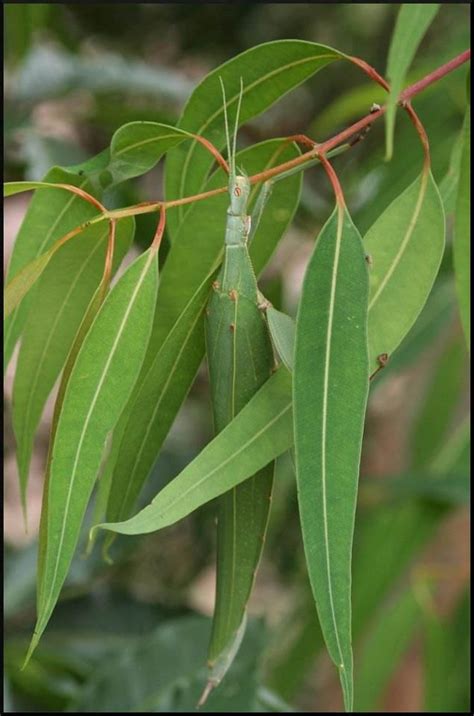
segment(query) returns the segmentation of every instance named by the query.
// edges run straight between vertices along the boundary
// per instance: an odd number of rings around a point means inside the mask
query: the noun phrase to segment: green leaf
[[[10,260],[6,277],[7,284],[28,264],[42,254],[55,242],[71,230],[97,214],[97,209],[79,197],[68,192],[59,191],[36,192],[31,201],[15,242]],[[24,299],[11,315],[4,322],[4,370],[8,363],[16,343],[21,333],[33,296]],[[46,182],[72,184],[91,193],[91,188],[86,178],[55,167],[45,177]]]
[[[207,137],[220,150],[225,142],[224,110],[219,77],[224,82],[227,99],[227,110],[230,115],[230,124],[235,120],[232,114],[236,108],[242,78],[243,92],[239,125],[260,114],[271,106],[279,99],[332,61],[343,58],[342,54],[331,48],[311,42],[296,40],[281,40],[262,44],[245,51],[221,65],[207,75],[194,91],[186,104],[179,122],[179,128]],[[170,152],[166,164],[166,196],[171,200],[201,192],[213,160],[196,141],[184,148]],[[175,236],[178,228],[186,213],[185,207],[180,207],[177,212],[169,217],[168,224],[171,234]]]
[[[321,231],[305,275],[297,320],[294,379],[294,412],[296,467],[300,515],[307,567],[322,629],[330,656],[339,669],[346,710],[352,710],[353,692],[351,633],[351,557],[361,447],[368,388],[367,320],[368,280],[367,266],[360,237],[346,210],[337,207]]]
[[[76,359],[66,389],[52,445],[46,503],[47,527],[42,531],[40,547],[39,599],[37,624],[27,659],[31,654],[45,628],[57,600],[75,550],[88,501],[93,488],[107,435],[114,427],[130,395],[137,378],[148,342],[155,305],[157,285],[157,265],[156,252],[150,249],[137,259],[128,269],[105,300],[83,342]]]
[[[295,336],[295,331],[296,327],[294,319],[279,311],[270,306],[266,312],[269,327],[271,335],[276,351],[284,365],[291,371],[293,370],[293,364]]]
[[[192,135],[183,129],[161,123],[146,121],[139,121],[126,124],[119,128],[114,134],[111,141],[109,161],[105,167],[98,167],[99,180],[102,187],[109,187],[123,181],[143,174],[151,170],[159,160],[170,148],[175,147],[186,139],[193,139]]]
[[[408,3],[401,6],[397,19],[389,50],[387,68],[387,77],[390,84],[390,90],[387,102],[386,121],[386,159],[391,159],[393,151],[393,139],[395,123],[396,104],[404,83],[406,73],[411,64],[420,43],[438,11],[440,4],[432,4]]]
[[[36,292],[34,309],[27,318],[24,328],[13,388],[12,407],[12,416],[17,448],[17,455],[23,499],[25,495],[34,436],[47,398],[64,364],[83,316],[101,279],[109,233],[106,224],[89,227],[81,236],[62,247],[45,270]],[[126,219],[117,223],[113,271],[117,269],[132,240],[134,229],[134,219]]]
[[[204,449],[179,475],[160,491],[150,504],[129,520],[123,522],[102,524],[96,527],[124,534],[139,534],[151,532],[173,524],[207,502],[224,493],[254,474],[291,446],[293,441],[292,427],[291,376],[283,366],[270,378],[225,429],[214,438]]]
[[[378,356],[385,353],[390,356],[410,329],[426,302],[437,274],[444,251],[445,223],[443,207],[437,188],[431,175],[422,174],[382,213],[369,230],[364,239],[364,248],[371,257],[369,311],[369,352],[371,373],[379,367]]]
[[[356,674],[355,711],[363,713],[375,712],[382,707],[380,699],[388,682],[413,638],[415,630],[419,625],[420,617],[420,607],[413,589],[407,589],[402,595],[398,595],[390,604],[381,610],[365,638],[361,649],[356,652],[355,668]]]
[[[467,106],[463,132],[463,142],[461,163],[455,212],[453,251],[455,278],[460,314],[468,348],[470,350],[470,105]]]
[[[121,419],[110,458],[116,462],[107,512],[107,521],[117,521],[125,519],[131,514],[137,497],[156,460],[162,444],[175,417],[190,388],[204,354],[204,310],[214,273],[222,260],[228,196],[223,195],[195,204],[187,216],[168,254],[161,277],[153,332],[136,393]],[[261,271],[292,218],[299,200],[301,176],[293,176],[276,184],[250,246],[250,254],[257,274]],[[282,145],[281,140],[270,140],[239,153],[237,160],[249,172],[257,171],[271,162]],[[223,172],[218,170],[205,188],[212,189],[225,183]],[[288,146],[277,156],[283,161],[296,156],[296,148]]]

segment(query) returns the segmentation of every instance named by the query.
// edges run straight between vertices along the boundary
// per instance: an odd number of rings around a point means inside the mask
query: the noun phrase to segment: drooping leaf
[[[276,350],[284,365],[291,371],[293,370],[294,354],[295,332],[296,327],[294,319],[287,315],[269,306],[266,312],[271,336]]]
[[[420,622],[420,607],[413,589],[407,589],[402,595],[398,595],[391,603],[378,613],[375,623],[371,627],[360,649],[356,651],[355,666],[355,711],[363,713],[375,712],[384,705],[379,702],[383,691],[404,653],[408,647]]]
[[[65,245],[52,259],[40,280],[35,298],[34,310],[27,318],[23,333],[13,389],[12,406],[12,415],[17,447],[17,458],[23,497],[25,493],[35,431],[47,398],[65,362],[83,315],[102,276],[108,237],[108,225],[91,226],[81,235]],[[133,236],[134,224],[133,219],[126,219],[119,222],[117,226],[113,269],[117,268],[130,245]]]
[[[369,356],[371,373],[379,367],[378,356],[385,353],[390,357],[411,327],[425,304],[436,277],[444,250],[445,224],[443,207],[437,188],[431,175],[423,174],[412,184],[385,210],[368,231],[364,239],[364,248],[372,258],[369,274],[370,279],[369,316]]]
[[[396,104],[404,83],[406,73],[411,64],[420,43],[438,11],[440,4],[432,4],[408,3],[401,6],[397,19],[389,50],[387,66],[387,77],[390,84],[390,90],[387,102],[386,121],[386,158],[391,159],[393,151],[393,139],[395,123]]]
[[[56,603],[74,553],[87,504],[97,475],[106,438],[116,423],[136,382],[148,341],[155,305],[157,285],[157,267],[156,252],[150,249],[137,259],[120,279],[103,304],[83,341],[69,377],[55,431],[48,474],[46,515],[47,523],[40,537],[47,542],[39,546],[40,561],[38,618],[28,657],[36,646]]]
[[[97,214],[97,209],[79,197],[66,191],[37,191],[31,201],[15,242],[9,264],[6,279],[6,285],[28,264],[45,252],[55,242],[71,230]],[[4,322],[4,370],[7,365],[24,324],[32,298],[28,295]],[[86,191],[93,192],[86,178],[56,167],[45,176],[46,182],[73,184]]]
[[[296,467],[300,515],[307,567],[323,633],[330,656],[339,669],[346,710],[352,710],[353,692],[351,633],[351,558],[361,447],[368,388],[367,319],[368,281],[367,266],[360,237],[346,210],[337,207],[321,231],[305,275],[297,320],[294,377],[294,414]]]
[[[458,298],[459,310],[468,348],[470,350],[470,105],[467,106],[463,134],[463,141],[461,163],[455,211],[453,254],[456,286]]]
[[[158,456],[161,446],[176,415],[191,386],[204,354],[204,310],[214,273],[222,260],[227,202],[227,196],[217,196],[193,206],[174,241],[163,270],[159,288],[155,323],[136,394],[121,418],[111,454],[115,466],[106,520],[114,522],[128,518],[132,512],[136,499]],[[298,202],[301,183],[300,176],[294,176],[275,185],[250,247],[251,258],[257,274],[261,271],[292,218]],[[237,154],[237,162],[249,173],[260,169],[273,161],[276,153],[281,147],[281,140],[271,140]],[[224,172],[218,171],[211,179],[205,189],[211,189],[225,184]],[[295,148],[288,146],[278,156],[282,162],[297,155]]]
[[[151,532],[173,524],[207,502],[224,493],[252,475],[290,447],[293,441],[292,424],[291,375],[282,366],[262,387],[225,429],[214,438],[204,449],[179,475],[160,491],[150,504],[129,520],[123,522],[102,524],[97,527],[124,534],[139,534]]]
[[[315,43],[298,40],[281,40],[262,44],[245,51],[210,72],[194,91],[185,106],[178,125],[182,129],[202,135],[214,143],[219,150],[225,143],[224,112],[219,77],[224,83],[227,99],[227,110],[232,124],[239,95],[241,78],[243,83],[243,94],[239,125],[262,113],[288,92],[331,62],[344,57],[337,50]],[[202,190],[213,159],[194,141],[184,149],[173,150],[168,156],[166,166],[166,195],[169,200],[192,195]],[[169,217],[169,228],[174,237],[187,211],[185,206]]]

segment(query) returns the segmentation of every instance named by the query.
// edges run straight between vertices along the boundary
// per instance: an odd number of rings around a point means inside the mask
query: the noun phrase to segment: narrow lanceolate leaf
[[[266,312],[269,328],[273,343],[278,355],[285,366],[291,371],[293,370],[294,358],[294,349],[296,325],[294,319],[287,315],[269,306]]]
[[[83,341],[68,380],[56,426],[50,457],[47,497],[47,526],[42,535],[46,535],[46,549],[39,545],[41,567],[37,624],[28,655],[29,658],[47,624],[60,592],[76,547],[84,514],[95,482],[107,436],[114,427],[129,397],[138,376],[149,338],[155,305],[158,277],[156,251],[149,250],[134,262],[113,289],[103,304]]]
[[[386,151],[387,159],[391,158],[393,151],[393,139],[395,123],[396,104],[400,93],[403,87],[406,73],[409,68],[422,39],[433,20],[439,8],[439,4],[432,4],[408,3],[402,5],[400,9],[392,38],[388,57],[387,70],[387,77],[390,83],[390,91],[387,103],[386,120]]]
[[[390,356],[410,329],[426,302],[438,272],[444,250],[445,238],[445,222],[443,206],[435,183],[431,175],[423,173],[385,210],[368,231],[364,239],[364,249],[371,256],[369,310],[369,352],[371,373],[379,367],[378,357],[385,353]]]
[[[103,272],[109,230],[107,224],[89,227],[84,233],[63,246],[49,264],[39,282],[35,298],[34,310],[28,317],[25,324],[14,382],[12,401],[12,415],[17,447],[17,458],[23,497],[25,493],[34,436],[47,398],[64,364],[85,311],[101,279]],[[116,269],[130,245],[133,236],[134,220],[127,219],[118,222],[114,255],[114,269]]]
[[[150,504],[129,520],[117,523],[107,523],[97,526],[123,534],[135,534],[148,533],[171,525],[190,514],[199,507],[244,481],[288,449],[293,443],[291,384],[291,375],[282,366],[262,387],[225,429],[214,438],[204,449],[175,479],[159,492]]]
[[[243,93],[239,125],[263,112],[289,91],[330,63],[344,56],[332,48],[311,42],[296,40],[281,40],[256,46],[231,59],[208,74],[193,92],[184,109],[179,122],[179,128],[204,136],[220,149],[225,143],[224,108],[221,98],[219,77],[223,80],[227,96],[226,108],[232,125],[240,91],[241,78],[243,83]],[[184,147],[179,147],[168,154],[166,168],[166,196],[170,199],[191,195],[202,190],[213,161],[208,152],[195,141]],[[187,210],[180,208],[168,217],[169,228],[174,236]]]
[[[456,285],[460,314],[468,348],[470,347],[470,105],[467,106],[463,134],[461,165],[455,211],[453,254]]]
[[[204,354],[204,310],[213,278],[222,260],[224,235],[226,220],[227,196],[218,196],[196,203],[186,217],[168,255],[160,281],[154,327],[137,388],[117,427],[110,459],[115,465],[106,520],[113,522],[123,521],[132,514],[136,499],[157,458],[163,442],[181,405],[191,386]],[[250,254],[257,274],[261,271],[292,218],[298,202],[301,183],[298,175],[276,184],[252,240]],[[237,164],[252,174],[275,161],[275,155],[281,148],[281,140],[271,140],[237,154]],[[218,171],[208,182],[206,190],[221,186],[226,182],[223,171]],[[278,160],[285,161],[297,155],[297,149],[288,145],[278,156]]]
[[[6,279],[6,285],[28,264],[46,252],[51,245],[71,230],[98,213],[96,208],[78,196],[65,191],[39,191],[33,197],[16,239],[8,268]],[[8,363],[16,343],[21,333],[32,299],[28,295],[4,322],[4,369]],[[72,184],[86,191],[92,191],[86,178],[59,168],[53,168],[45,177],[46,182]]]
[[[42,507],[39,530],[37,573],[37,613],[41,612],[43,603],[44,589],[44,564],[47,552],[48,524],[49,487],[51,468],[51,458],[58,422],[70,376],[83,342],[107,294],[109,286],[109,277],[104,274],[101,281],[90,302],[84,314],[67,358],[61,378],[53,414],[46,472],[43,492]]]
[[[352,710],[353,690],[351,631],[351,556],[362,437],[369,382],[367,344],[367,317],[368,283],[367,266],[360,237],[345,208],[337,208],[322,229],[306,272],[297,320],[294,377],[294,412],[296,467],[300,513],[307,566],[323,634],[331,657],[339,669],[346,710]]]

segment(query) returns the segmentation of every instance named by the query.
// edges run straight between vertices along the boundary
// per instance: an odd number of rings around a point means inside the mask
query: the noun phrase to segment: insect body
[[[225,253],[222,268],[211,293],[206,320],[206,340],[215,428],[216,432],[221,431],[245,405],[271,374],[273,363],[273,353],[265,314],[260,307],[261,297],[247,247],[251,221],[246,209],[250,188],[248,178],[238,175],[231,178],[229,188],[230,198],[225,239]],[[217,575],[216,602],[209,654],[210,666],[222,662],[238,635],[238,631],[243,619],[261,552],[268,517],[273,479],[273,463],[248,480],[219,498],[217,537]]]

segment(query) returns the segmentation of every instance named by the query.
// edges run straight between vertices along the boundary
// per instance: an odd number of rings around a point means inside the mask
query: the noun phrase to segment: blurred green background
[[[423,313],[388,366],[372,384],[365,436],[354,557],[354,644],[358,711],[467,711],[469,707],[468,483],[469,449],[468,361],[455,302],[450,244],[456,180],[455,142],[463,121],[467,67],[463,67],[427,90],[413,101],[430,137],[434,174],[445,202],[448,244],[439,277]],[[174,124],[192,89],[211,69],[255,44],[285,37],[316,41],[363,58],[383,74],[399,4],[228,3],[224,4],[6,4],[5,9],[5,87],[4,110],[5,180],[40,179],[51,166],[75,164],[106,148],[114,131],[126,122],[146,119]],[[185,711],[193,709],[205,678],[205,653],[214,589],[214,517],[212,504],[177,525],[153,536],[117,539],[112,567],[102,561],[99,550],[86,560],[79,549],[62,600],[28,669],[19,670],[34,621],[36,539],[45,459],[52,408],[48,405],[38,434],[29,498],[30,532],[23,529],[9,411],[14,364],[12,360],[5,386],[5,711]],[[292,464],[286,455],[278,461],[276,489],[267,542],[250,609],[254,617],[236,663],[205,711],[340,711],[338,680],[325,654],[305,573]],[[384,96],[357,68],[335,63],[240,131],[240,147],[271,137],[303,132],[322,141],[365,114]],[[377,122],[363,141],[334,161],[354,220],[363,234],[386,205],[408,185],[420,169],[422,154],[412,126],[401,113],[397,119],[394,160],[384,163],[384,122]],[[322,172],[315,168],[306,173],[301,204],[293,224],[262,278],[262,289],[276,306],[294,315],[304,270],[318,231],[331,209],[331,190]],[[202,448],[212,434],[206,366],[202,367],[141,499],[144,504]],[[445,4],[422,43],[407,79],[411,83],[469,46],[469,4]],[[162,164],[147,175],[117,188],[106,197],[109,207],[162,197]],[[6,260],[29,200],[21,195],[9,199],[5,207]],[[154,222],[144,217],[137,223],[136,252],[149,244]]]

